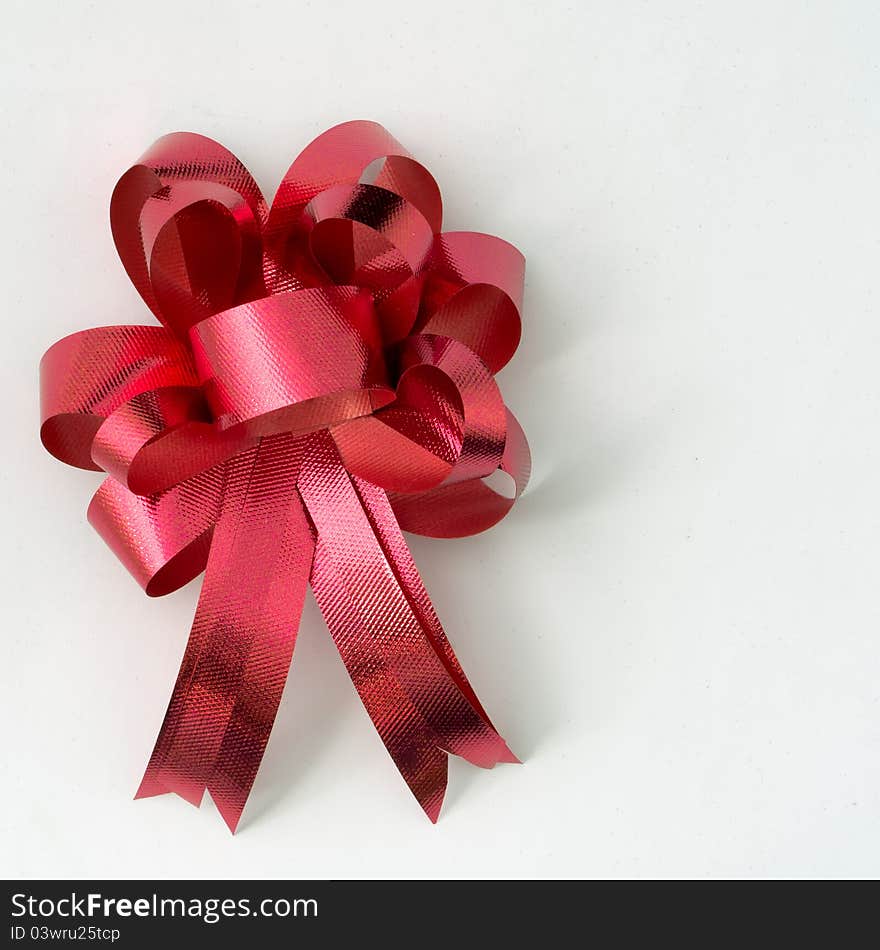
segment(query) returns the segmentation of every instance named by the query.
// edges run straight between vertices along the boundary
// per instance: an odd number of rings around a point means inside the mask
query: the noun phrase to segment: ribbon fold
[[[485,768],[517,760],[490,721],[456,659],[411,557],[401,530],[436,537],[460,537],[486,529],[505,516],[527,483],[530,463],[526,438],[501,396],[493,376],[512,356],[519,341],[524,260],[515,247],[487,234],[441,232],[442,204],[436,181],[378,124],[357,120],[329,129],[308,146],[287,171],[270,209],[244,166],[218,143],[188,132],[164,136],[122,177],[111,200],[111,227],[126,272],[162,326],[102,327],[74,334],[53,345],[41,360],[41,438],[49,452],[70,465],[108,473],[89,506],[88,519],[149,596],[168,594],[206,570],[199,602],[170,703],[137,797],[174,792],[197,806],[208,790],[231,831],[235,831],[257,773],[279,705],[309,584],[358,694],[404,780],[430,819],[436,822],[446,788],[448,753]],[[487,478],[501,471],[512,491],[498,493]]]

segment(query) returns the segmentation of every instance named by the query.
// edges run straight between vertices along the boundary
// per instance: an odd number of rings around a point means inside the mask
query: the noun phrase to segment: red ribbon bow
[[[496,524],[514,503],[483,480],[499,468],[513,478],[518,495],[528,478],[529,456],[524,434],[502,400],[493,375],[510,359],[519,341],[524,260],[514,247],[493,236],[463,232],[441,233],[441,198],[435,179],[380,125],[358,120],[332,128],[306,147],[286,174],[270,209],[244,165],[215,141],[188,132],[163,136],[120,180],[111,199],[111,231],[132,282],[163,326],[106,326],[73,334],[52,346],[41,361],[42,441],[52,454],[71,465],[109,473],[89,505],[88,519],[150,596],[169,593],[207,569],[193,625],[167,713],[137,797],[175,792],[198,806],[206,788],[234,832],[257,772],[286,680],[307,585],[313,592],[359,695],[400,772],[429,818],[436,822],[445,790],[448,752],[484,767],[516,759],[490,722],[450,648],[400,530],[436,537],[465,536]]]

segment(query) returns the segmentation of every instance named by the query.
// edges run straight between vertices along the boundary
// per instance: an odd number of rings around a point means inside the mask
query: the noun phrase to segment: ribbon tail
[[[315,597],[354,684],[382,740],[418,802],[433,823],[438,818],[447,783],[447,752],[487,769],[500,761],[517,761],[491,723],[468,682],[436,616],[384,491],[347,474],[331,436],[325,432],[311,436],[299,477],[299,489],[317,535],[311,581]]]
[[[313,559],[314,538],[295,485],[305,441],[284,435],[262,440],[256,448],[229,462],[222,510],[214,532],[202,591],[177,681],[137,798],[175,792],[198,807],[207,788],[231,831],[235,831],[258,770],[272,728],[291,661]]]

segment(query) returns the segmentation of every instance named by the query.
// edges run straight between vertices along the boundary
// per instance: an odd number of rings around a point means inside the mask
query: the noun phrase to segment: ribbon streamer
[[[69,465],[108,473],[89,506],[89,520],[150,597],[169,593],[207,571],[172,697],[137,797],[174,792],[197,806],[207,789],[234,833],[257,773],[284,688],[307,587],[311,587],[346,668],[386,748],[427,816],[436,822],[446,790],[448,753],[483,767],[516,760],[480,705],[443,631],[401,532],[454,538],[482,531],[503,518],[527,483],[530,461],[525,436],[501,397],[493,376],[511,358],[519,342],[524,259],[512,245],[485,234],[441,231],[442,205],[436,181],[386,130],[373,122],[355,121],[332,128],[308,145],[289,169],[270,208],[244,166],[220,144],[192,133],[175,133],[158,140],[118,182],[110,204],[113,236],[127,273],[161,326],[110,326],[75,333],[52,346],[41,360],[42,443]],[[487,478],[501,471],[512,490],[498,493]]]

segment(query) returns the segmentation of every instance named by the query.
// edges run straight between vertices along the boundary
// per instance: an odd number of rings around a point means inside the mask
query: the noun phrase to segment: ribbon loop
[[[114,240],[124,266],[136,288],[157,318],[183,339],[189,327],[206,315],[264,295],[260,261],[260,234],[267,215],[266,204],[253,178],[235,156],[212,139],[191,133],[173,133],[158,140],[120,180],[112,194],[110,216]]]
[[[57,342],[43,356],[40,366],[41,400],[41,436],[44,446],[60,460],[80,468],[100,471],[100,466],[92,459],[92,441],[106,419],[119,408],[141,394],[165,387],[197,387],[199,383],[191,352],[161,327],[133,326],[129,327],[102,327],[75,333]]]
[[[435,237],[417,324],[418,332],[450,336],[472,349],[486,364],[492,373],[497,373],[510,359],[518,346],[521,333],[520,312],[522,305],[525,259],[516,248],[497,237],[473,232],[448,232]]]

